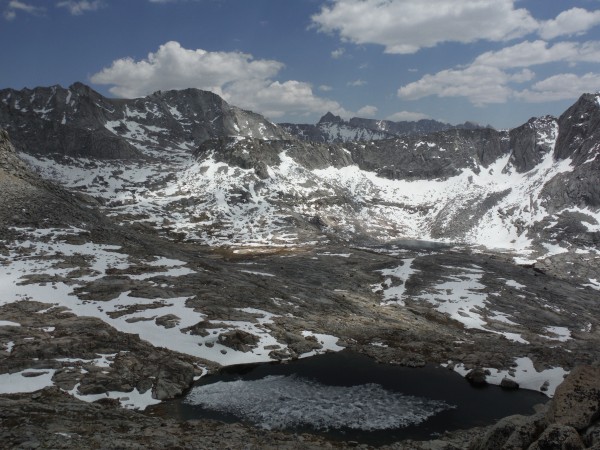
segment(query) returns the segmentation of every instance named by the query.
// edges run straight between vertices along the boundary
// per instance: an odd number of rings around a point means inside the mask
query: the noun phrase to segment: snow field
[[[77,235],[80,230],[74,228],[69,230],[46,229],[34,230],[19,230],[29,234],[28,239],[11,247],[8,257],[1,257],[0,286],[0,305],[23,300],[38,300],[56,307],[64,307],[78,315],[98,318],[122,332],[136,334],[156,347],[163,347],[225,365],[265,362],[273,360],[265,347],[275,345],[284,350],[288,346],[276,340],[265,325],[272,323],[274,315],[266,311],[243,307],[241,311],[254,315],[257,322],[233,321],[208,321],[221,325],[215,328],[209,328],[210,334],[204,337],[182,332],[184,328],[193,326],[206,319],[205,315],[186,306],[187,297],[155,299],[137,298],[124,291],[118,297],[105,301],[81,300],[73,293],[74,285],[67,285],[61,281],[23,284],[25,276],[35,274],[64,277],[74,268],[56,268],[55,263],[65,257],[77,255],[86,257],[90,267],[86,274],[75,280],[82,284],[102,278],[109,268],[126,269],[130,266],[128,255],[119,252],[120,247],[89,243],[78,245],[61,242],[61,238],[67,235]],[[149,280],[155,276],[176,277],[195,273],[180,261],[164,258],[157,258],[148,264],[157,268],[155,272],[128,276],[133,280]],[[260,338],[257,347],[248,352],[236,351],[219,343],[219,335],[236,329],[250,333]],[[10,392],[29,392],[51,384],[52,371],[36,377],[27,378],[17,374],[10,375]],[[337,337],[305,331],[305,336],[313,335],[324,344],[322,349],[301,355],[303,357],[326,351],[337,351],[343,348],[336,345]],[[126,404],[134,408],[144,408],[150,400],[147,394],[123,393],[108,393],[110,398],[127,397]],[[118,313],[129,307],[156,302],[165,306],[132,312],[112,318],[111,313]],[[179,318],[171,329],[156,325],[155,318],[172,313]],[[106,367],[107,359],[100,354],[92,363],[100,367]],[[21,326],[15,322],[1,321],[0,326]],[[12,351],[14,344],[9,342],[4,347],[8,352]]]

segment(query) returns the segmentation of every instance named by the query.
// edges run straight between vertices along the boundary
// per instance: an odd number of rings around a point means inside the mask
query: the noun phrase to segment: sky
[[[357,117],[397,120],[435,119],[454,124],[470,121],[505,129],[518,126],[534,116],[559,115],[583,93],[600,91],[600,0],[153,0],[0,0],[0,39],[1,45],[0,88],[20,89],[59,84],[65,87],[79,80],[108,97],[142,97],[155,91],[193,87],[215,92],[234,105],[263,114],[275,122],[314,123],[328,111],[346,118]]]

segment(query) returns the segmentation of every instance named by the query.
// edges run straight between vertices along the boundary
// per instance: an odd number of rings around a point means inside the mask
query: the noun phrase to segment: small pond
[[[548,398],[539,393],[525,390],[507,391],[495,386],[475,388],[459,375],[447,369],[439,367],[410,368],[379,364],[367,357],[350,351],[335,352],[286,363],[271,363],[225,367],[219,374],[205,377],[184,397],[164,405],[167,413],[184,420],[206,418],[232,422],[243,422],[267,429],[275,429],[323,434],[332,439],[354,440],[375,445],[390,443],[402,439],[428,439],[446,431],[490,424],[507,415],[533,413],[533,405],[546,402]]]

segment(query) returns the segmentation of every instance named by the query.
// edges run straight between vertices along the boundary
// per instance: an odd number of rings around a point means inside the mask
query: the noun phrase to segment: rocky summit
[[[398,121],[369,119],[354,117],[347,121],[337,116],[328,111],[315,125],[309,124],[280,123],[279,125],[289,133],[299,140],[314,142],[337,143],[360,141],[368,141],[390,139],[395,137],[420,136],[453,129],[478,129],[483,127],[470,122],[455,126],[430,119],[423,119],[416,121]]]
[[[498,385],[511,392],[530,389],[551,400],[528,415],[510,416],[471,430],[454,430],[419,441],[399,440],[389,448],[596,448],[599,444],[598,366],[600,343],[600,95],[586,93],[560,117],[538,117],[510,131],[468,126],[428,130],[413,122],[404,133],[388,124],[377,129],[368,119],[345,121],[328,113],[319,124],[334,127],[361,126],[374,134],[336,140],[312,138],[230,105],[213,93],[196,90],[167,91],[132,100],[108,99],[79,82],[72,86],[0,91],[0,438],[8,448],[308,448],[370,446],[366,441],[339,441],[305,429],[257,429],[250,424],[176,417],[166,405],[226,366],[287,361],[345,349],[367,355],[383,365],[445,367],[477,386]]]

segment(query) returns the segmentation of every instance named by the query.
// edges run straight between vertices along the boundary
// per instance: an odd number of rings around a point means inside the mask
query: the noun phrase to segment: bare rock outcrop
[[[488,429],[486,433],[474,439],[469,446],[469,450],[517,450],[521,449],[536,450],[552,450],[556,449],[571,450],[600,447],[600,377],[600,367],[577,366],[557,389],[554,397],[546,409],[531,416],[518,415],[506,417]]]
[[[577,367],[557,389],[555,395],[554,400],[547,414],[548,421],[567,426],[571,426],[578,430],[583,430],[587,428],[600,417],[600,367],[582,366]]]

